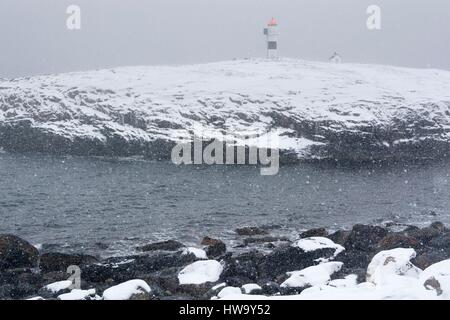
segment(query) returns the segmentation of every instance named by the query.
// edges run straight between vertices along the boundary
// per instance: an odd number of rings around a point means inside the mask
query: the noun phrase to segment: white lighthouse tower
[[[266,35],[267,41],[267,58],[275,60],[278,59],[278,24],[275,18],[272,18],[270,22],[268,24],[267,28],[264,29],[264,35]]]

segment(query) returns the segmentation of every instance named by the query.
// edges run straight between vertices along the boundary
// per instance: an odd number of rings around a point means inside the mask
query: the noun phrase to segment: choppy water
[[[12,233],[23,237],[34,244],[44,244],[46,249],[112,254],[125,253],[138,244],[156,240],[175,238],[190,244],[198,243],[204,235],[216,236],[230,241],[234,239],[233,229],[245,225],[257,225],[278,226],[277,233],[295,235],[299,230],[321,226],[335,229],[358,223],[375,223],[388,220],[419,224],[439,220],[449,223],[450,186],[449,181],[450,163],[382,167],[342,168],[307,165],[283,166],[277,176],[260,176],[258,169],[250,166],[178,167],[169,162],[153,162],[128,159],[124,160],[0,154],[0,233]]]

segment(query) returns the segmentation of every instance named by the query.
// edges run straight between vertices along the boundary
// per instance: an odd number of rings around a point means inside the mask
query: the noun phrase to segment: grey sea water
[[[197,244],[206,234],[226,240],[232,245],[238,241],[233,229],[246,225],[271,227],[274,233],[295,237],[299,231],[313,227],[343,228],[358,223],[379,223],[390,221],[423,225],[436,220],[450,223],[450,185],[449,181],[450,163],[444,162],[429,164],[354,167],[321,166],[309,164],[282,166],[277,176],[261,176],[258,168],[250,166],[176,166],[169,162],[157,162],[134,159],[115,159],[47,156],[41,155],[14,155],[3,153],[0,157],[0,233],[17,234],[45,250],[80,252],[107,255],[131,253],[137,245],[157,240],[176,239],[189,244]]]

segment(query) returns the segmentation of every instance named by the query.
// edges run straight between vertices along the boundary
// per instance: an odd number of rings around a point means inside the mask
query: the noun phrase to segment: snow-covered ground
[[[7,150],[100,155],[105,154],[127,155],[155,153],[170,156],[167,150],[156,150],[161,144],[178,141],[195,133],[211,139],[225,134],[265,133],[277,138],[280,149],[294,154],[300,158],[344,158],[361,159],[391,157],[434,157],[446,152],[450,136],[450,72],[432,69],[424,70],[375,65],[335,64],[286,59],[277,62],[257,59],[183,66],[129,67],[0,81],[0,146]],[[267,144],[267,139],[252,139],[251,144],[262,145]]]
[[[221,299],[234,300],[262,300],[266,299],[279,300],[344,300],[427,299],[450,299],[450,259],[435,264],[422,271],[409,261],[416,256],[414,249],[397,248],[392,250],[380,252],[374,257],[367,270],[367,281],[357,284],[356,275],[349,275],[342,279],[331,280],[330,276],[342,267],[342,262],[327,262],[298,271],[287,273],[290,277],[283,283],[281,287],[305,288],[300,294],[283,296],[278,295],[272,296],[252,295],[246,294],[247,290],[241,289],[240,293],[236,290],[229,287],[221,290],[217,297]]]

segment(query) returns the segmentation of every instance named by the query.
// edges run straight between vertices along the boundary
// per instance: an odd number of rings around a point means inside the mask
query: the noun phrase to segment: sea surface
[[[17,155],[2,153],[0,157],[0,232],[19,235],[45,251],[83,252],[105,256],[131,254],[138,245],[160,240],[176,239],[190,245],[197,245],[205,235],[222,238],[232,246],[240,242],[233,229],[243,226],[265,226],[273,233],[295,238],[300,231],[314,227],[326,227],[332,229],[346,228],[358,223],[378,224],[388,221],[411,224],[424,225],[437,220],[450,224],[450,161],[428,164],[350,167],[310,164],[282,166],[277,176],[261,176],[259,168],[251,166],[177,166],[169,162],[157,162],[138,159],[117,159],[49,156],[43,155]]]

